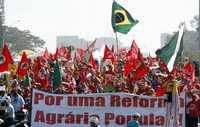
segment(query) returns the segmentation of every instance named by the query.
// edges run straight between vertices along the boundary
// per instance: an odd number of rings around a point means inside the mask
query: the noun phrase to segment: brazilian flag
[[[112,26],[115,32],[119,32],[125,34],[126,34],[130,31],[132,27],[138,23],[138,20],[134,20],[128,12],[128,11],[118,4],[117,2],[113,1],[112,10]]]

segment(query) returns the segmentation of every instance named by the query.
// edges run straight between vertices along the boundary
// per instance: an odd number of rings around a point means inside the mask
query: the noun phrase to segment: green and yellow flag
[[[128,12],[128,11],[118,4],[117,2],[113,1],[112,10],[112,26],[115,32],[119,32],[125,34],[126,34],[130,31],[132,27],[138,23],[138,20],[134,20]]]

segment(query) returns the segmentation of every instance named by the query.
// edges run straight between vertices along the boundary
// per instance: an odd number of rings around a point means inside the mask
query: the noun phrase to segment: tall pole
[[[199,1],[199,25],[198,29],[199,35],[199,50],[200,48],[200,0]]]
[[[1,51],[4,37],[4,24],[5,18],[4,5],[4,0],[0,0],[0,49]]]
[[[119,47],[118,43],[120,43],[118,41],[117,32],[115,32],[116,43],[117,51],[116,53],[117,55],[116,54],[117,58],[118,60],[118,55]]]

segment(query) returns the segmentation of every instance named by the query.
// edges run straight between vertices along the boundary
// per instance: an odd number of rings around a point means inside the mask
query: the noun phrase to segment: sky
[[[6,25],[14,27],[17,27],[22,30],[30,30],[32,34],[38,36],[47,42],[46,45],[50,51],[55,51],[56,47],[56,36],[61,35],[76,35],[89,41],[99,37],[115,37],[112,29],[111,22],[111,14],[112,4],[113,0],[5,0],[5,11]],[[198,14],[199,6],[198,0],[116,0],[120,5],[127,9],[134,19],[139,20],[139,23],[131,29],[131,31],[126,35],[122,34],[118,34],[119,40],[125,45],[130,45],[133,39],[135,40],[137,44],[143,52],[153,52],[160,47],[160,33],[171,33],[178,30],[178,26],[181,22],[185,22],[188,24],[193,17],[193,16]]]

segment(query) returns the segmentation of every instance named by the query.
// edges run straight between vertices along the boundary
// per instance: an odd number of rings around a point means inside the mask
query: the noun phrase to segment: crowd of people
[[[28,70],[26,67],[26,74],[23,78],[14,69],[9,71],[9,74],[2,74],[0,78],[1,94],[1,99],[5,96],[11,106],[9,110],[11,111],[10,117],[14,118],[14,112],[19,112],[24,109],[31,111],[31,91],[33,88],[56,94],[82,94],[95,93],[118,92],[124,92],[138,95],[155,96],[164,96],[168,92],[170,86],[168,85],[173,77],[178,81],[178,93],[185,92],[187,97],[186,102],[187,112],[186,119],[189,119],[188,127],[197,127],[191,124],[198,122],[198,118],[200,114],[200,79],[197,74],[195,76],[194,66],[190,60],[188,59],[176,64],[170,73],[166,65],[160,58],[153,58],[150,56],[144,58],[140,52],[137,52],[136,56],[127,57],[128,51],[124,57],[119,55],[115,55],[115,59],[113,62],[113,57],[109,57],[99,62],[90,57],[89,62],[79,56],[74,55],[74,57],[68,55],[67,59],[62,57],[62,55],[58,56],[54,56],[47,58],[43,56],[39,56],[28,60]]]

